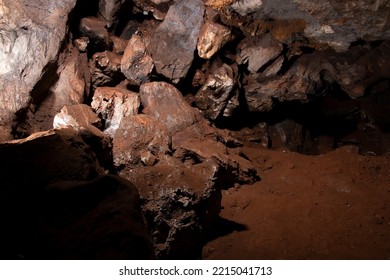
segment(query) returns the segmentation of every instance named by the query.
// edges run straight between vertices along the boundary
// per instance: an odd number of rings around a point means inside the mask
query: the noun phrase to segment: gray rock
[[[151,50],[151,54],[155,64],[157,72],[172,80],[175,83],[185,76],[192,63],[200,30],[203,23],[204,7],[203,1],[199,0],[183,0],[176,3],[170,8],[165,19],[154,32],[152,35],[150,46]]]
[[[30,92],[41,78],[47,69],[48,65],[54,63],[56,59],[67,29],[67,16],[76,4],[76,0],[56,0],[52,1],[40,0],[31,2],[26,0],[3,0],[0,9],[0,73],[1,77],[0,82],[0,126],[8,125],[13,119],[16,112],[28,106],[31,100]]]
[[[189,105],[185,100],[182,95],[173,85],[163,82],[152,82],[141,85],[140,92],[141,102],[143,106],[143,113],[155,117],[166,129],[171,135],[193,124],[201,119],[199,111]]]
[[[238,47],[239,51],[237,58],[237,64],[248,64],[248,69],[251,73],[255,73],[262,67],[280,55],[283,49],[282,44],[274,40],[270,34],[267,34],[261,37],[248,37],[241,41]]]

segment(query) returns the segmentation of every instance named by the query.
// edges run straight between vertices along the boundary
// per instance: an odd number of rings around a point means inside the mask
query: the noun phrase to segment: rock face
[[[0,49],[0,73],[1,77],[0,88],[0,125],[7,125],[12,121],[16,112],[28,106],[31,99],[30,92],[46,71],[48,65],[54,63],[59,52],[60,46],[65,36],[67,30],[66,21],[67,16],[76,4],[76,0],[63,0],[48,1],[42,0],[33,2],[21,0],[13,1],[3,0],[0,10],[1,17],[0,24],[0,36],[1,40]]]
[[[193,60],[199,33],[203,22],[203,16],[205,9],[202,0],[184,0],[176,3],[170,8],[165,19],[155,31],[152,36],[150,45],[151,49],[151,53],[156,67],[157,72],[172,80],[175,84],[187,74]]]
[[[103,175],[103,171],[91,149],[84,142],[74,129],[62,129],[35,134],[25,139],[0,144],[1,157],[0,162],[2,182],[0,204],[3,229],[0,234],[1,238],[1,258],[12,259],[22,258],[31,259],[144,259],[152,257],[150,242],[141,212],[137,189],[129,182],[116,176]]]
[[[359,1],[350,1],[347,3],[333,0],[317,4],[310,0],[301,0],[288,3],[281,1],[257,0],[240,0],[230,6],[230,8],[242,17],[250,17],[255,24],[244,26],[250,32],[255,32],[262,25],[267,25],[275,33],[279,33],[279,38],[283,38],[287,39],[290,35],[292,30],[300,32],[306,37],[315,42],[328,45],[339,51],[346,51],[351,43],[360,39],[368,40],[389,39],[390,35],[388,12],[390,8],[390,3],[386,1],[371,1],[367,2]],[[278,21],[285,22],[287,28],[280,28]],[[264,19],[271,19],[275,24],[268,22]]]

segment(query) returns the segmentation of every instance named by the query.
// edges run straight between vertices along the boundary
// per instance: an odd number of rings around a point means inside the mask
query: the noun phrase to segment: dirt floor
[[[261,180],[253,185],[236,186],[223,192],[221,217],[214,231],[214,236],[210,236],[211,241],[204,246],[203,259],[390,259],[390,155],[376,156],[361,156],[354,146],[346,146],[320,156],[308,156],[286,151],[268,150],[254,144],[243,148],[243,152],[256,164]]]

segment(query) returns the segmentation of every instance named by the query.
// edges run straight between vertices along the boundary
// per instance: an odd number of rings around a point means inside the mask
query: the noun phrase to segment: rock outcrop
[[[61,45],[66,35],[67,29],[67,18],[69,13],[75,6],[77,0],[34,1],[34,2],[22,0],[13,1],[3,0],[0,10],[1,17],[0,22],[0,73],[1,77],[0,88],[0,126],[9,126],[15,118],[15,114],[29,105],[31,101],[31,97],[30,93],[34,88],[37,83],[51,66],[55,64]]]

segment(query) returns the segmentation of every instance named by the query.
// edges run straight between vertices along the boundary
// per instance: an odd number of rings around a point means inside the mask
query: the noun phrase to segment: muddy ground
[[[204,246],[203,259],[390,259],[390,172],[390,155],[376,156],[362,156],[354,146],[345,146],[331,152],[316,156],[309,156],[282,150],[277,151],[266,149],[256,144],[243,146],[243,151],[254,163],[262,180],[252,185],[243,185],[223,191],[221,218],[215,228],[209,242]]]

